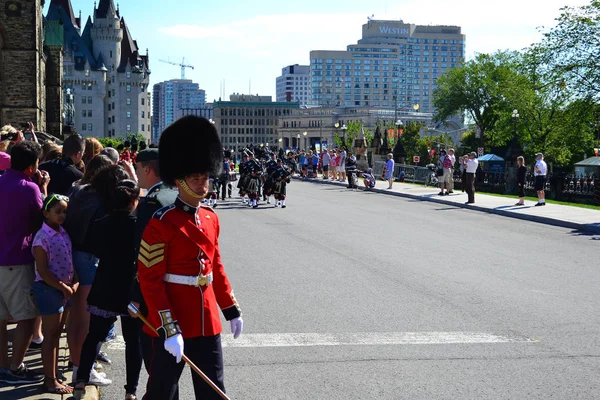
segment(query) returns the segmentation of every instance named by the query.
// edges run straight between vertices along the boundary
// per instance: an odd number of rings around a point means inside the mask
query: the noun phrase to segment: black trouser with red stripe
[[[150,346],[150,349],[145,349],[144,354],[151,354],[148,367],[149,376],[144,400],[179,400],[178,382],[186,362],[182,360],[178,365],[175,358],[164,349],[164,340],[157,338],[150,338],[146,337],[142,342],[144,346]],[[222,351],[220,334],[216,336],[184,339],[184,352],[196,366],[202,370],[214,383],[224,391],[224,380]],[[197,400],[222,399],[219,395],[195,373],[191,370],[195,396]]]

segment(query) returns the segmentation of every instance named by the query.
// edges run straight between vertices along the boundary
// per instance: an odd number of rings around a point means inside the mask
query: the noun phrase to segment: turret
[[[93,49],[94,57],[97,59],[102,55],[105,64],[111,68],[114,64],[115,68],[119,65],[121,57],[121,43],[123,39],[123,30],[121,26],[119,14],[118,10],[115,6],[113,0],[100,0],[98,7],[94,6],[94,22],[91,31],[91,36],[93,43]]]

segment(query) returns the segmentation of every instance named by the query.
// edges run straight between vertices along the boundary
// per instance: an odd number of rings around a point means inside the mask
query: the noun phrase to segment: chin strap
[[[195,193],[187,184],[184,179],[179,179],[178,182],[180,186],[184,191],[187,194],[196,199],[202,199],[206,196],[201,196]]]

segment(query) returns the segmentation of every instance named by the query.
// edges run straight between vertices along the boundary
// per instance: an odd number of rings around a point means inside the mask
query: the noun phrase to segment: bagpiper
[[[246,199],[247,187],[249,182],[248,163],[248,154],[245,150],[242,157],[242,161],[239,166],[239,172],[240,176],[237,187],[239,190],[239,195],[241,198],[243,203],[245,203],[249,200]]]
[[[272,196],[275,183],[274,178],[273,180],[273,175],[278,165],[275,153],[270,153],[271,159],[266,161],[264,165],[265,171],[265,175],[263,191],[263,196],[264,196],[263,200],[266,200],[267,204],[270,204],[270,197]]]
[[[274,185],[273,192],[274,196],[277,201],[275,207],[281,206],[282,208],[286,208],[286,188],[288,183],[290,183],[291,172],[289,168],[285,166],[282,159],[278,159],[277,162],[277,167],[273,174]]]
[[[261,165],[255,158],[253,152],[248,152],[249,160],[247,163],[247,170],[249,178],[247,189],[249,200],[249,206],[256,208],[258,207],[259,191],[260,180],[263,172],[263,169]]]
[[[224,391],[224,380],[221,335],[222,329],[219,310],[230,323],[234,338],[240,337],[243,327],[242,315],[223,265],[218,242],[220,227],[218,216],[211,208],[199,206],[201,199],[206,195],[210,176],[219,176],[222,158],[222,148],[216,129],[208,120],[188,115],[166,128],[161,135],[159,147],[160,172],[163,183],[177,187],[178,197],[174,203],[157,211],[144,230],[138,258],[138,274],[140,286],[148,311],[147,319],[158,330],[158,334],[144,326],[144,333],[150,336],[152,359],[144,400],[172,400],[178,398],[178,382],[185,365],[182,361],[183,352],[194,363],[219,387]],[[194,375],[193,382],[196,399],[220,399],[219,395],[202,380]]]

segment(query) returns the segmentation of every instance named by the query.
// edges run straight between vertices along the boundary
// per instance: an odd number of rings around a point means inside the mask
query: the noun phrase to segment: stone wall
[[[62,47],[46,47],[47,62],[46,67],[46,102],[47,132],[53,136],[61,138],[62,134],[63,116],[62,118],[63,108],[63,100],[64,98],[62,88],[63,64],[63,51]]]
[[[0,0],[0,66],[0,125],[10,123],[16,126],[29,121],[33,122],[38,130],[46,131],[46,111],[45,68],[46,58],[43,52],[43,26],[42,11],[44,0]]]

